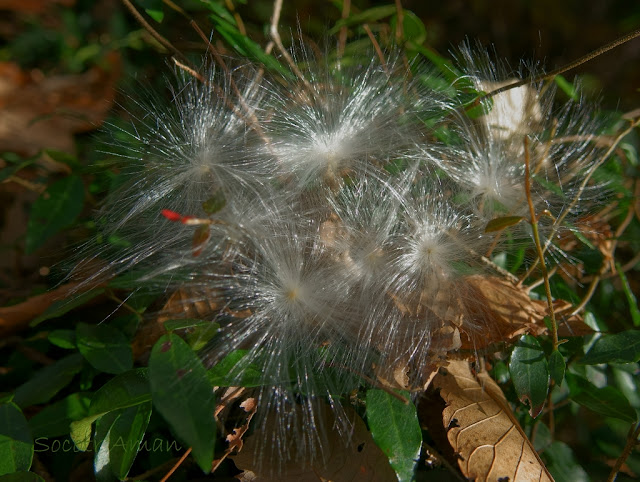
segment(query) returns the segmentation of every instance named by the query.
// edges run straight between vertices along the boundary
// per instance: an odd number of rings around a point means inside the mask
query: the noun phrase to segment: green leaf
[[[106,324],[94,325],[79,323],[76,329],[77,343],[78,349],[88,362],[96,369],[107,373],[116,374],[122,373],[132,368],[133,364],[133,357],[131,347],[126,336],[116,329]]]
[[[49,333],[47,337],[50,343],[64,349],[76,349],[76,336],[75,331],[71,330],[63,329],[55,330]]]
[[[156,21],[156,22],[161,23],[164,17],[164,12],[161,10],[159,10],[145,9],[145,11],[150,17]]]
[[[12,403],[0,404],[0,475],[7,474],[18,471],[28,471],[31,466],[34,451],[33,442],[26,419],[16,404]]]
[[[222,190],[218,190],[208,199],[202,204],[203,209],[207,215],[211,215],[216,213],[225,207],[226,201],[224,194]]]
[[[204,472],[211,472],[216,434],[216,427],[213,415],[216,405],[212,387],[207,378],[207,372],[191,348],[178,335],[170,334],[162,337],[153,347],[149,363],[149,376],[153,401],[154,405],[171,426],[174,431],[192,450],[195,460]]]
[[[611,386],[599,388],[580,376],[570,373],[566,373],[566,379],[569,387],[571,400],[595,412],[605,416],[619,419],[633,424],[637,418],[636,412],[631,406],[625,396],[617,389]]]
[[[92,416],[70,423],[70,437],[74,443],[77,449],[83,452],[88,450],[91,439],[91,431],[93,422],[100,416]]]
[[[566,80],[566,78],[559,74],[554,77],[554,81],[563,92],[570,98],[575,101],[579,100],[579,95],[576,90],[574,85]]]
[[[233,26],[237,26],[236,20],[230,12],[223,6],[211,0],[201,0],[206,6],[214,15],[218,17],[222,20]]]
[[[234,350],[219,362],[206,372],[211,386],[232,386],[255,387],[264,385],[264,377],[261,370],[256,364],[248,362],[247,354],[247,350]]]
[[[621,267],[619,263],[616,263],[616,269],[622,282],[622,285],[625,296],[629,305],[632,321],[634,326],[640,327],[640,310],[638,307],[637,300],[633,292],[625,274]]]
[[[260,45],[254,42],[245,35],[238,31],[236,27],[224,21],[220,21],[219,17],[211,16],[216,28],[216,32],[221,35],[232,48],[241,55],[256,61],[262,64],[270,70],[275,71],[287,78],[291,78],[292,74],[289,70],[282,66],[279,61],[270,55],[266,54]]]
[[[446,80],[452,83],[458,81],[463,77],[462,73],[455,68],[451,62],[451,61],[441,56],[435,52],[423,46],[410,41],[408,41],[406,46],[408,50],[414,51],[420,54],[426,58],[437,67],[437,68],[444,76]],[[469,87],[466,84],[465,87]]]
[[[634,363],[640,361],[640,331],[636,330],[631,330],[615,334],[601,336],[588,351],[583,358],[578,363],[590,365],[606,363]]]
[[[69,434],[69,429],[70,423],[80,420],[89,414],[89,408],[91,401],[90,394],[80,392],[72,394],[61,400],[45,407],[45,408],[29,419],[29,424],[33,438],[44,437],[56,437]]]
[[[551,378],[558,386],[562,384],[566,368],[566,364],[563,356],[558,350],[554,350],[549,358],[548,366]]]
[[[186,318],[182,319],[174,319],[165,321],[163,324],[164,329],[168,332],[186,329],[200,327],[206,325],[211,325],[212,322],[204,320],[192,318]]]
[[[29,325],[33,327],[48,319],[57,318],[78,307],[82,306],[92,299],[104,293],[106,289],[102,288],[94,288],[71,298],[56,301],[49,306],[42,314],[35,318]]]
[[[330,36],[336,33],[344,26],[348,26],[359,25],[365,23],[373,23],[381,19],[391,16],[396,13],[396,5],[385,5],[370,8],[356,14],[351,15],[345,19],[339,20],[333,28],[329,32]]]
[[[403,36],[405,41],[410,41],[416,44],[421,44],[425,42],[426,38],[426,29],[423,23],[416,14],[408,10],[403,10]],[[391,19],[390,25],[392,27],[394,38],[395,36],[397,21],[397,15],[394,15]]]
[[[488,222],[485,228],[485,233],[493,232],[498,231],[517,224],[521,222],[525,218],[521,216],[503,216],[505,217],[494,218]]]
[[[203,348],[219,331],[219,324],[211,321],[195,319],[178,319],[174,320],[168,320],[163,325],[167,332],[181,330],[185,330],[187,341],[194,351],[197,351]]]
[[[485,93],[481,92],[477,92],[469,95],[459,95],[462,101],[462,107],[464,107],[465,114],[471,119],[476,119],[487,114],[493,109],[493,97],[479,97]],[[465,100],[471,95],[471,100]]]
[[[52,149],[45,149],[44,153],[56,162],[68,165],[73,170],[81,169],[82,165],[76,156],[72,154],[65,152]]]
[[[163,6],[163,0],[136,0],[136,3],[145,10],[146,13],[154,20],[159,23],[161,23],[164,17]]]
[[[13,400],[20,407],[26,407],[47,402],[63,388],[68,385],[77,373],[82,369],[83,363],[83,359],[80,354],[75,353],[59,360],[53,364],[43,368],[35,374],[32,378],[16,389],[15,396]]]
[[[31,158],[23,161],[17,164],[0,169],[0,182],[1,182],[16,174],[21,170],[26,167],[34,163],[36,160],[35,158]]]
[[[151,401],[142,404],[111,412],[97,420],[96,425],[94,445],[96,449],[94,460],[97,480],[111,480],[113,475],[120,480],[125,480],[134,461],[148,425],[152,410]]]
[[[79,450],[84,451],[88,448],[91,438],[91,424],[104,414],[151,401],[151,396],[147,368],[140,368],[125,372],[113,378],[100,388],[93,396],[87,417],[71,423],[71,437]]]
[[[205,347],[210,340],[218,333],[220,327],[218,323],[208,322],[206,324],[202,324],[189,331],[186,337],[187,341],[194,351],[198,351]]]
[[[543,456],[547,463],[547,467],[556,482],[589,482],[590,478],[584,469],[576,460],[571,448],[563,442],[555,441],[543,452]]]
[[[387,456],[400,481],[411,481],[414,475],[415,467],[419,458],[422,444],[422,434],[415,406],[410,402],[406,404],[384,391],[376,389],[369,389],[366,395],[366,415],[368,424],[375,442]],[[408,392],[400,392],[408,400],[410,396]]]
[[[509,369],[516,392],[521,402],[528,402],[530,407],[529,413],[533,418],[537,417],[544,407],[549,385],[549,372],[547,362],[544,351],[536,339],[530,335],[522,335],[512,353],[509,365]]]
[[[36,200],[32,206],[27,228],[25,250],[27,254],[31,254],[52,236],[73,223],[82,211],[84,202],[84,187],[81,177],[75,175],[71,175],[52,184]]]
[[[116,376],[104,384],[93,396],[90,408],[90,415],[98,415],[117,410],[141,404],[151,401],[151,392],[150,388],[147,368],[138,368],[126,372]]]

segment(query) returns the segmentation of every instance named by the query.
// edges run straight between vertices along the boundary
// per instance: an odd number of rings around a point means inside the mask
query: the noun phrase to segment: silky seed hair
[[[482,337],[487,324],[482,312],[471,313],[463,307],[476,290],[468,277],[494,275],[479,258],[497,239],[484,229],[494,217],[526,214],[527,200],[523,195],[525,135],[534,174],[533,202],[538,213],[546,209],[557,220],[565,210],[580,211],[568,202],[601,152],[590,140],[598,127],[578,101],[556,110],[553,90],[536,83],[497,95],[491,100],[492,111],[471,120],[453,97],[426,80],[438,75],[417,63],[407,71],[399,54],[389,53],[383,63],[375,54],[351,65],[328,63],[303,50],[294,56],[304,61],[303,73],[278,76],[249,66],[223,71],[206,67],[203,81],[179,72],[172,91],[172,105],[137,102],[143,113],[134,117],[125,142],[127,183],[109,196],[99,214],[105,237],[119,235],[130,244],[107,257],[106,266],[95,276],[134,272],[136,282],[185,292],[184,307],[205,304],[208,308],[198,316],[220,325],[219,332],[202,352],[206,366],[214,366],[236,351],[243,354],[242,362],[229,372],[230,383],[240,386],[250,369],[262,374],[255,390],[264,437],[261,452],[275,448],[284,462],[291,456],[309,461],[324,454],[317,406],[328,403],[336,414],[336,425],[348,436],[349,418],[341,407],[364,383],[384,383],[398,388],[419,389],[441,357],[460,348],[460,337]],[[484,92],[509,81],[515,74],[492,62],[487,54],[463,47],[458,60],[459,79]],[[529,238],[526,221],[508,229],[515,237]],[[553,222],[543,222],[543,235],[550,237],[559,229]],[[441,142],[441,127],[450,133],[449,142]],[[292,456],[289,450],[293,440],[301,448]],[[270,421],[276,411],[278,420],[274,430]]]

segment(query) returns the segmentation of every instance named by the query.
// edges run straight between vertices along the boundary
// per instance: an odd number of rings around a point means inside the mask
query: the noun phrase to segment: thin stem
[[[607,482],[614,482],[619,471],[624,463],[631,453],[634,448],[638,443],[638,439],[640,436],[640,422],[634,427],[633,425],[631,426],[627,437],[627,441],[622,453],[614,465],[611,472],[607,478]]]
[[[591,282],[587,293],[583,298],[578,306],[572,311],[571,316],[575,315],[585,308],[586,305],[590,300],[595,292],[596,288],[608,270],[612,262],[619,239],[632,221],[635,215],[635,203],[630,205],[625,218],[617,229],[611,244],[609,256],[605,258],[599,271],[593,278]],[[634,196],[637,197],[640,193],[640,182],[636,181]],[[616,270],[611,269],[612,275],[616,275]]]
[[[640,36],[640,28],[599,48],[572,62],[550,72],[539,76],[527,78],[517,82],[498,88],[479,97],[480,100],[491,97],[511,89],[531,84],[550,79],[556,76],[571,70],[619,46]]]
[[[388,76],[389,74],[384,56],[379,44],[376,39],[368,24],[364,23],[362,26],[365,31],[369,37],[379,58],[383,69]]]
[[[640,117],[630,123],[629,127],[619,134],[614,140],[605,154],[595,163],[588,170],[574,197],[553,225],[551,232],[546,241],[542,253],[546,252],[559,228],[566,217],[576,205],[579,201],[587,185],[595,171],[605,162],[624,137],[640,124]],[[537,266],[539,259],[536,259],[524,275],[520,279],[519,284],[522,284],[530,274],[534,271]]]
[[[130,0],[122,0],[123,3],[135,18],[149,33],[155,39],[164,47],[171,52],[185,64],[189,63],[185,56],[166,39],[155,30],[137,10]]]
[[[190,446],[181,457],[165,476],[159,481],[161,482],[165,482],[168,480],[184,461],[189,454],[191,453],[192,449]]]
[[[346,44],[348,29],[345,23],[340,29],[339,34],[337,56],[339,59],[343,56]],[[349,16],[351,4],[351,0],[344,0],[343,5],[341,16],[341,19],[346,20]]]
[[[239,32],[244,36],[246,36],[247,35],[245,27],[241,17],[237,11],[236,12],[235,7],[232,1],[233,0],[225,0],[225,4],[234,17],[235,20],[237,24]]]
[[[544,254],[540,240],[535,209],[531,195],[531,180],[530,165],[529,142],[528,137],[525,136],[524,140],[525,158],[525,191],[530,213],[530,223],[532,228],[534,240],[541,266],[541,270],[543,275],[546,294],[550,317],[552,322],[551,326],[553,347],[554,352],[558,347],[557,321],[556,322],[552,299],[548,273],[544,259]]]
[[[282,55],[285,59],[292,71],[303,83],[310,93],[314,90],[301,72],[289,53],[284,47],[278,30],[278,26],[282,8],[283,0],[275,0],[273,10],[270,27],[270,35],[275,44]]]
[[[404,11],[400,0],[395,0],[397,21],[396,22],[396,41],[398,45],[402,45],[404,38],[403,24],[404,18]]]
[[[555,385],[555,381],[551,380],[547,397],[548,415],[549,432],[552,440],[555,438],[555,420],[553,400],[552,395],[552,391]]]

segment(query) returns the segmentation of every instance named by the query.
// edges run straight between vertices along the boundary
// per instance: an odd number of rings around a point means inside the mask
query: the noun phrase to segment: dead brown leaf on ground
[[[32,320],[41,314],[56,301],[67,298],[71,293],[77,292],[81,283],[73,282],[61,286],[44,294],[33,296],[21,303],[14,305],[0,308],[0,339],[19,332],[27,328]]]
[[[24,71],[16,64],[9,62],[0,62],[0,150],[15,152],[25,156],[33,156],[43,149],[50,149],[73,153],[75,149],[74,145],[73,134],[89,131],[99,127],[113,104],[115,92],[115,83],[120,74],[120,58],[115,52],[106,57],[106,68],[94,67],[82,74],[72,75],[59,75],[46,77],[39,71]]]
[[[433,380],[434,387],[440,388],[440,395],[447,405],[442,414],[443,425],[448,429],[448,440],[459,457],[458,463],[463,475],[474,481],[489,482],[506,481],[515,482],[552,481],[553,479],[515,418],[504,395],[498,385],[484,372],[473,374],[468,361],[457,360],[450,362],[446,369],[441,371]]]
[[[304,458],[300,452],[299,440],[291,440],[290,436],[286,450],[291,460],[285,462],[275,454],[278,449],[270,444],[271,437],[266,436],[284,428],[278,423],[282,422],[275,413],[268,415],[266,421],[259,423],[253,433],[244,442],[244,447],[240,453],[232,458],[238,468],[245,471],[241,476],[243,481],[313,482],[322,481],[345,482],[350,481],[385,482],[397,480],[395,473],[389,464],[388,459],[374,441],[363,420],[352,410],[348,409],[346,415],[353,425],[352,437],[346,436],[333,428],[326,431],[319,430],[316,436],[324,438],[322,445],[324,462],[319,455],[311,465],[301,465],[297,457]],[[333,410],[327,405],[319,405],[313,416],[319,419],[318,427],[335,427],[336,419]]]
[[[252,397],[247,397],[240,405],[247,415],[242,424],[234,428],[231,433],[228,434],[225,439],[228,445],[224,452],[220,457],[213,461],[212,468],[213,473],[227,457],[232,453],[239,453],[242,449],[244,445],[243,436],[249,429],[251,421],[257,410],[257,399]],[[216,411],[218,413],[218,407]]]

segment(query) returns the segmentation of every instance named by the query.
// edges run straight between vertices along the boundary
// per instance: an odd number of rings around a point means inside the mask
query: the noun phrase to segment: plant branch
[[[631,453],[634,448],[638,443],[638,439],[640,436],[640,422],[634,427],[633,425],[631,426],[627,437],[627,441],[622,453],[614,465],[607,479],[607,482],[614,482],[618,473],[622,467],[622,466]]]
[[[302,73],[287,50],[284,47],[278,30],[278,26],[282,9],[283,0],[275,0],[274,2],[273,13],[271,18],[270,31],[270,35],[275,44],[282,55],[285,59],[292,71],[302,82],[311,93],[313,90],[311,86]]]
[[[542,81],[551,79],[558,75],[574,69],[579,66],[615,48],[640,36],[640,28],[603,46],[583,56],[578,59],[548,73],[539,76],[531,77],[507,85],[494,90],[483,95],[478,98],[479,101],[488,98],[492,97],[508,90]]]
[[[161,45],[171,52],[185,64],[189,64],[189,62],[184,55],[165,38],[155,30],[137,10],[130,0],[121,0],[125,6],[136,19],[154,39],[158,41]]]
[[[536,214],[531,195],[531,181],[530,164],[529,141],[526,135],[524,139],[525,161],[525,191],[530,213],[530,223],[532,228],[534,240],[539,259],[544,280],[545,289],[549,311],[552,323],[551,325],[553,348],[554,352],[558,347],[558,341],[557,324],[555,316],[549,280],[549,276],[546,265],[544,261],[544,254],[540,240]]]

